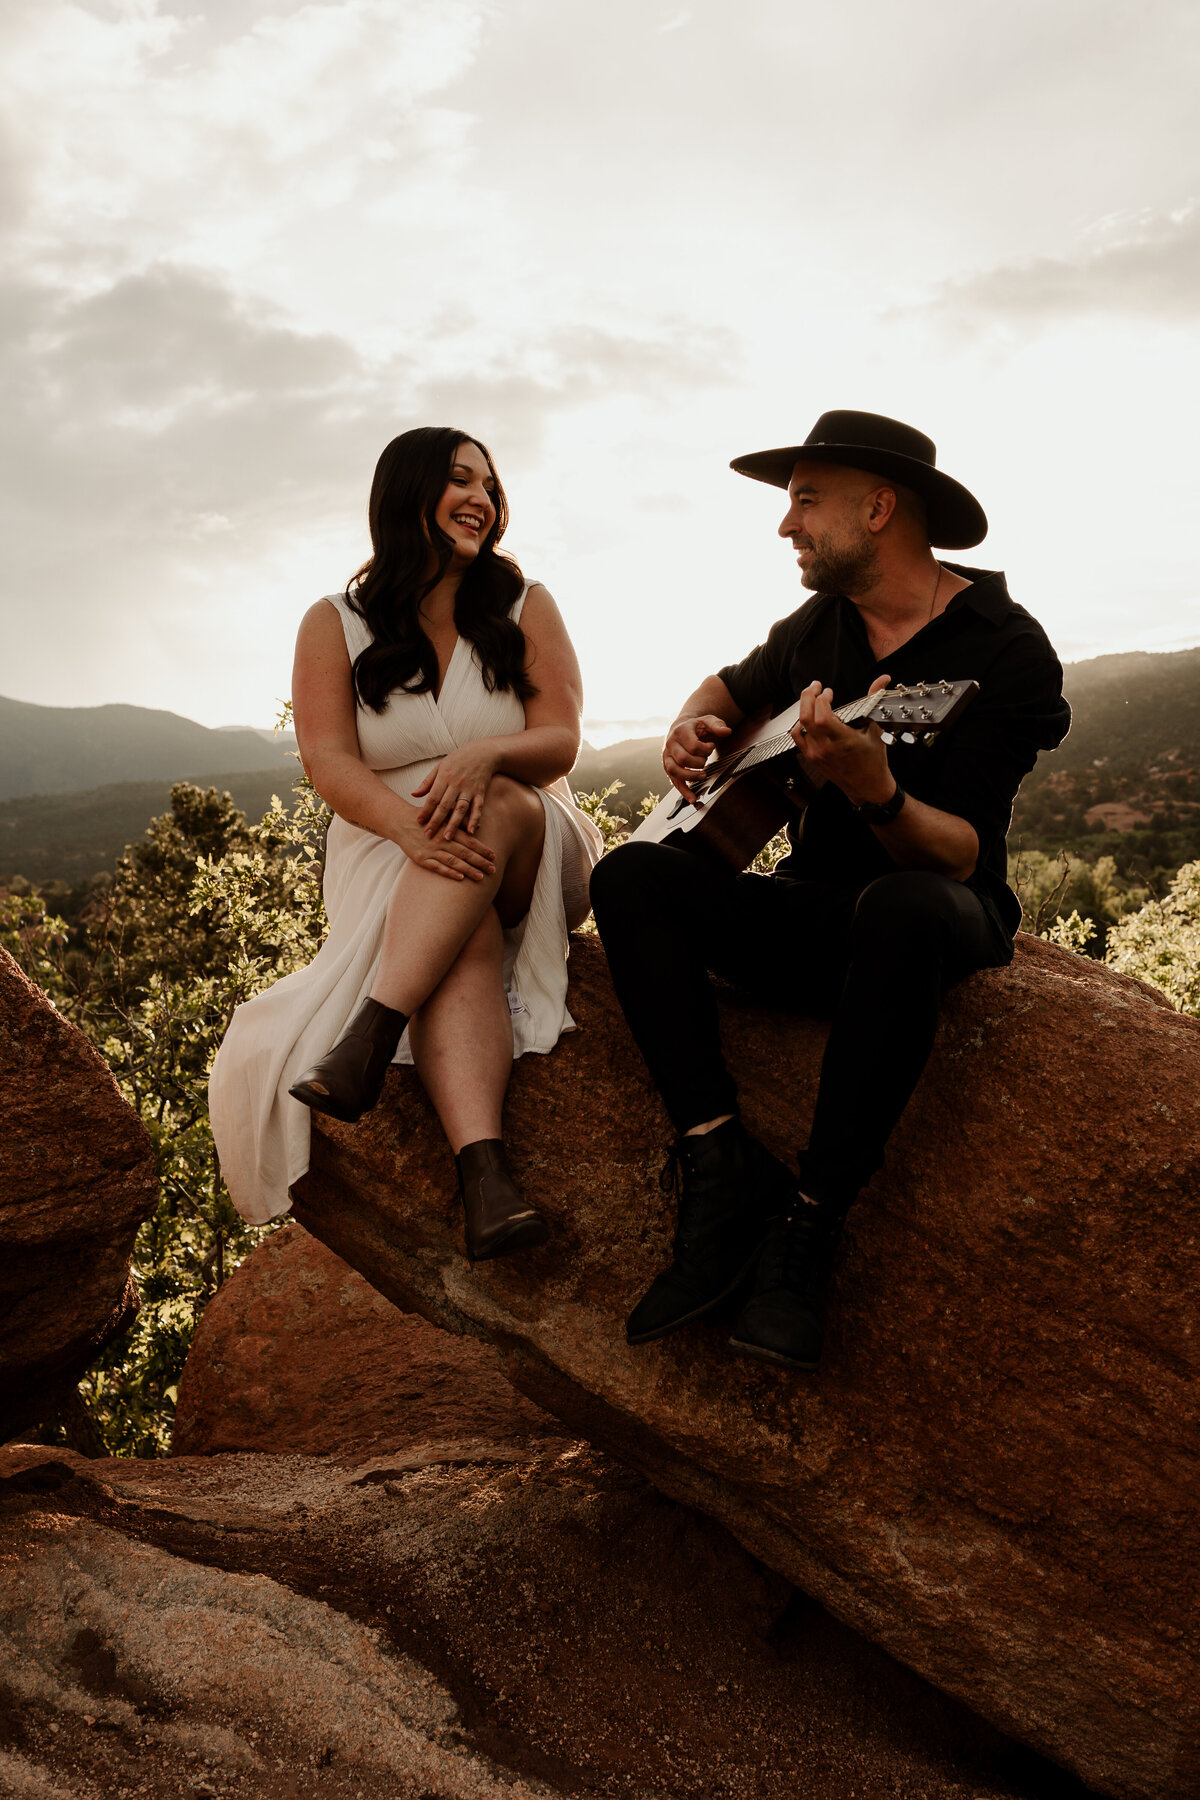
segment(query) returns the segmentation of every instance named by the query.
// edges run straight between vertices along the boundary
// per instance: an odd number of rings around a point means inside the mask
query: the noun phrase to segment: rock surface
[[[716,1322],[635,1351],[623,1344],[623,1316],[669,1252],[670,1215],[656,1182],[667,1126],[618,1012],[598,945],[575,944],[570,1008],[582,1027],[547,1057],[522,1059],[515,1069],[508,1116],[514,1161],[531,1197],[555,1223],[554,1241],[524,1258],[467,1268],[441,1133],[411,1071],[392,1071],[382,1107],[355,1127],[317,1120],[313,1168],[297,1191],[296,1216],[388,1296],[455,1330],[491,1339],[515,1385],[577,1432],[723,1524],[755,1555],[929,1680],[1121,1800],[1175,1799],[1200,1790],[1200,1647],[1194,1585],[1200,1550],[1200,1388],[1194,1296],[1200,1284],[1200,1022],[1177,1015],[1141,984],[1027,938],[1011,970],[974,976],[950,997],[931,1065],[892,1143],[887,1165],[854,1210],[836,1280],[827,1355],[817,1378],[795,1377],[732,1357]],[[824,1039],[821,1028],[726,997],[726,1039],[750,1124],[780,1153],[803,1134]],[[881,997],[880,1030],[904,1030],[903,994]]]
[[[14,1446],[0,1453],[0,1793],[37,1800],[202,1796],[515,1799],[590,1794],[685,1800],[846,1800],[1087,1800],[1083,1790],[867,1644],[746,1554],[724,1531],[585,1445],[552,1435],[546,1416],[504,1390],[495,1351],[400,1314],[298,1226],[266,1239],[211,1302],[185,1373],[189,1432],[215,1443],[268,1434],[280,1449],[289,1411],[320,1458],[277,1453],[95,1463],[56,1449]],[[239,1390],[269,1380],[272,1406],[265,1419]],[[306,1354],[289,1354],[297,1326],[311,1340]],[[364,1376],[360,1407],[345,1376]],[[396,1448],[381,1455],[380,1427]]]
[[[481,1342],[449,1334],[413,1313],[401,1312],[316,1239],[292,1223],[266,1237],[210,1301],[199,1325],[180,1385],[173,1442],[175,1456],[235,1451],[322,1455],[353,1463],[410,1449],[446,1461],[456,1451],[467,1459],[477,1442],[521,1450],[540,1438],[563,1438],[562,1427],[515,1391],[502,1375],[496,1353]]]
[[[36,1800],[201,1800],[223,1794],[242,1800],[560,1800],[579,1795],[639,1796],[641,1800],[848,1800],[1086,1800],[1085,1791],[865,1643],[748,1556],[726,1533],[584,1445],[546,1441],[515,1462],[511,1441],[464,1464],[452,1448],[347,1467],[335,1460],[271,1455],[94,1462],[43,1446],[0,1450],[0,1793]]]
[[[129,1257],[137,1229],[156,1204],[157,1184],[152,1150],[144,1127],[119,1093],[110,1070],[82,1034],[59,1014],[4,950],[0,950],[0,1091],[3,1095],[3,1128],[0,1132],[0,1443],[40,1421],[62,1404],[100,1349],[129,1326],[139,1307]]]

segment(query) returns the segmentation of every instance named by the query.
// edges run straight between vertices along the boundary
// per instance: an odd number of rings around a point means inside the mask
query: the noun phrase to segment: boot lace
[[[681,1138],[672,1145],[660,1172],[659,1185],[663,1193],[674,1196],[676,1201],[676,1222],[673,1237],[673,1261],[678,1262],[688,1260],[701,1249],[714,1228],[713,1221],[700,1217],[688,1179],[688,1162],[684,1145],[695,1141]]]
[[[761,1288],[780,1287],[803,1293],[811,1282],[820,1279],[828,1248],[828,1228],[819,1209],[802,1198],[781,1218],[768,1237],[759,1262],[758,1283]]]
[[[674,1195],[680,1191],[682,1184],[682,1145],[677,1141],[671,1147],[659,1175],[659,1186],[662,1193]]]

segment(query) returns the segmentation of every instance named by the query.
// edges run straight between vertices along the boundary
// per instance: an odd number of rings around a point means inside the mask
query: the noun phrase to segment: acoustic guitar
[[[691,785],[693,800],[687,801],[673,788],[631,835],[629,842],[689,843],[689,848],[703,848],[740,872],[784,825],[798,821],[819,786],[808,773],[790,732],[800,716],[800,702],[772,717],[743,719],[717,756]],[[950,726],[980,690],[973,679],[894,686],[834,709],[838,718],[853,728],[864,729],[872,722],[880,725],[885,743],[927,741]]]

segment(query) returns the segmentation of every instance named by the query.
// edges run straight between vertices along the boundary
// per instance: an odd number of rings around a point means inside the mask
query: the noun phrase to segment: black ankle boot
[[[455,1158],[460,1194],[464,1204],[466,1245],[469,1261],[487,1260],[545,1243],[550,1234],[545,1218],[532,1208],[516,1186],[507,1167],[501,1140],[481,1140],[463,1147]]]
[[[376,1105],[381,1095],[385,1076],[407,1023],[407,1015],[369,998],[361,1004],[334,1047],[289,1088],[289,1094],[312,1109],[346,1122],[354,1122]]]
[[[807,1202],[801,1196],[798,1204],[771,1228],[759,1258],[752,1295],[740,1315],[728,1343],[744,1355],[808,1372],[818,1368],[823,1339],[829,1281],[846,1209]]]
[[[795,1177],[733,1118],[707,1134],[681,1137],[672,1148],[661,1179],[665,1191],[675,1187],[678,1170],[678,1219],[671,1266],[657,1277],[627,1320],[627,1341],[633,1345],[653,1341],[710,1311],[737,1290],[753,1266],[771,1220],[792,1204],[796,1193]]]

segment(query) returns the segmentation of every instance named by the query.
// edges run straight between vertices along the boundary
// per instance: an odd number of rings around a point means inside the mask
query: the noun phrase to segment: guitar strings
[[[724,775],[728,768],[747,769],[784,752],[793,742],[790,732],[783,732],[748,749],[729,753],[702,771],[694,791],[710,787]],[[835,709],[835,716],[848,725],[870,712],[879,699],[879,695],[868,695]]]

